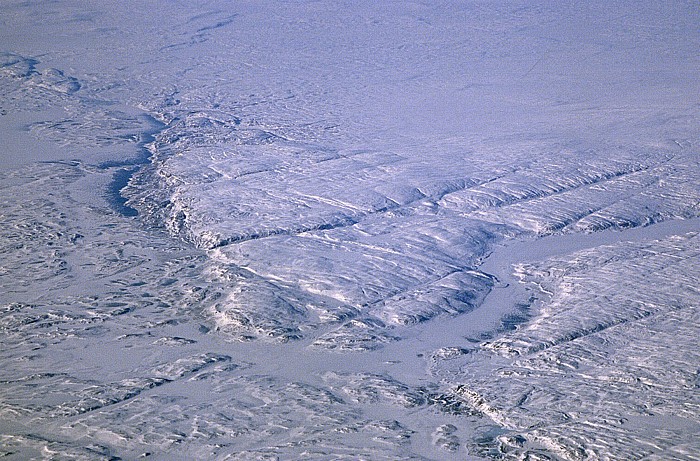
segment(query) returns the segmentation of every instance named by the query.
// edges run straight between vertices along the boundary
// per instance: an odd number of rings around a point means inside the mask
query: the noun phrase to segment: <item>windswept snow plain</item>
[[[433,2],[131,1],[113,4],[76,0],[30,3],[10,0],[0,6],[0,340],[0,453],[4,459],[431,460],[695,460],[700,458],[699,328],[700,228],[700,9],[695,1],[658,2],[442,1]]]

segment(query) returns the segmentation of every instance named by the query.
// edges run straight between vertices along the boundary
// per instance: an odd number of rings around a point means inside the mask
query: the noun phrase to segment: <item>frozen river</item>
[[[695,2],[591,2],[573,7],[556,2],[173,2],[126,2],[110,6],[75,0],[47,3],[6,2],[0,8],[0,217],[0,454],[7,459],[353,459],[478,460],[697,459],[700,454],[698,314],[700,166],[698,154],[700,13]]]

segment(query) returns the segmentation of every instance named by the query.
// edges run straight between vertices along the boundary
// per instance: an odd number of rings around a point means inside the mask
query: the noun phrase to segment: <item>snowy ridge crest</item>
[[[165,228],[172,234],[210,252],[213,280],[234,286],[225,299],[207,310],[217,329],[241,338],[301,339],[320,325],[339,323],[340,327],[314,333],[314,345],[338,350],[373,349],[392,339],[389,326],[418,324],[440,315],[456,315],[477,308],[494,283],[489,277],[478,272],[478,264],[494,243],[513,236],[635,227],[667,219],[699,215],[700,189],[690,150],[663,155],[649,148],[636,148],[648,154],[618,150],[614,155],[596,151],[584,156],[544,143],[522,143],[496,150],[485,145],[480,151],[432,153],[440,161],[428,162],[420,154],[365,151],[345,151],[302,143],[260,128],[255,122],[215,111],[197,111],[174,117],[151,144],[151,162],[135,174],[124,193],[145,222]],[[517,158],[511,167],[501,160],[505,154]],[[568,162],[554,160],[566,155]]]
[[[698,447],[683,442],[699,432],[696,364],[699,358],[694,343],[698,313],[694,306],[698,297],[691,274],[698,272],[698,233],[690,233],[657,240],[619,243],[578,252],[568,256],[516,267],[516,272],[521,279],[536,284],[545,296],[539,306],[534,306],[532,319],[498,339],[482,343],[480,351],[465,356],[462,362],[475,369],[482,363],[493,363],[494,373],[471,378],[455,388],[455,393],[510,431],[509,435],[493,440],[507,459],[520,459],[539,453],[565,460],[610,459],[638,459],[650,456],[690,459]]]

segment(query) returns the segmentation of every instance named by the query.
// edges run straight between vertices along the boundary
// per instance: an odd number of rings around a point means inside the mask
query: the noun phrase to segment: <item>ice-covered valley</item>
[[[131,1],[114,4],[72,0],[31,3],[11,0],[0,5],[0,345],[0,455],[7,459],[80,459],[557,460],[700,459],[699,335],[700,220],[700,9],[695,2],[586,2],[578,5],[547,1],[332,2]]]

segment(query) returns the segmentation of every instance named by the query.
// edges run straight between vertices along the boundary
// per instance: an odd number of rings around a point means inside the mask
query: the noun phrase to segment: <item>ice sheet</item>
[[[496,2],[170,2],[151,0],[107,5],[79,0],[60,0],[49,3],[5,2],[0,8],[0,165],[0,454],[8,459],[556,459],[694,459],[698,457],[696,282],[700,185],[697,144],[700,20],[695,2]]]

